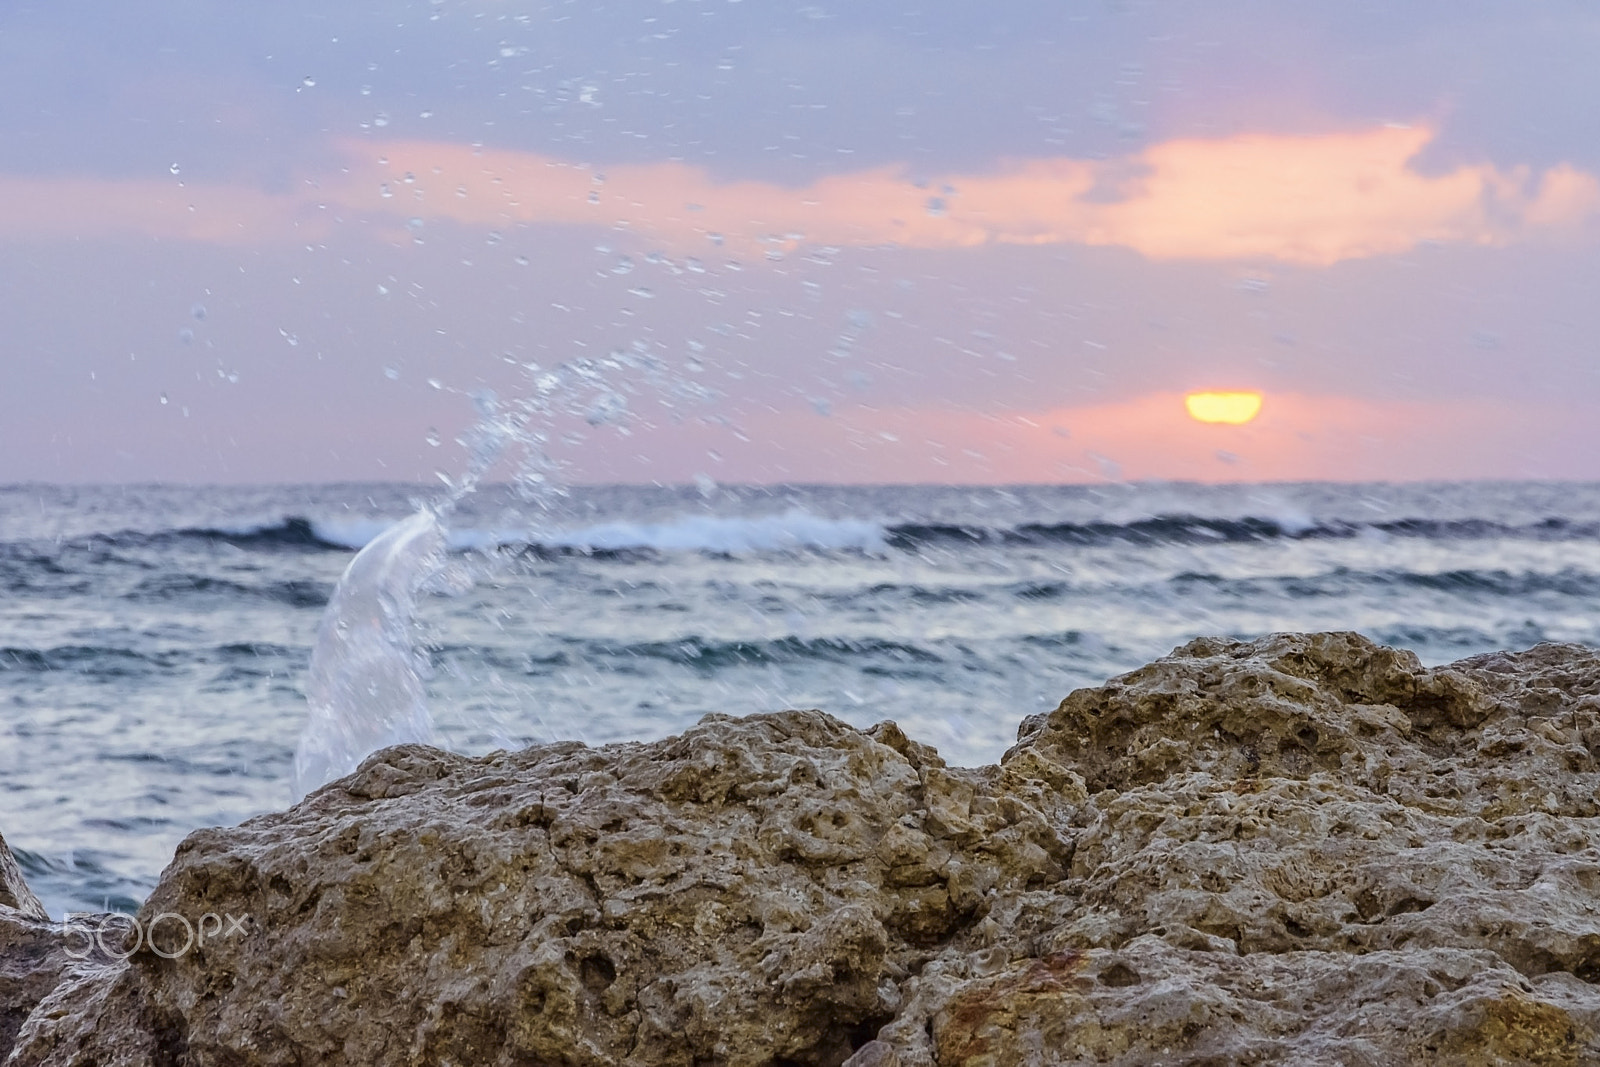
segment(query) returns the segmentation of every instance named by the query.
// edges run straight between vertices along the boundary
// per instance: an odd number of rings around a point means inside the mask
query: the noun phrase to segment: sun
[[[1185,398],[1185,405],[1190,416],[1200,422],[1241,425],[1252,421],[1260,412],[1263,402],[1263,396],[1260,392],[1246,391],[1242,392],[1198,392],[1188,394]]]

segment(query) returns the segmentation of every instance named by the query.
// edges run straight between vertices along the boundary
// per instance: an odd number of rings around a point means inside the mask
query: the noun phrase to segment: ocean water
[[[1532,484],[825,488],[589,488],[533,512],[506,488],[484,488],[447,516],[448,568],[419,598],[414,635],[432,715],[442,742],[468,753],[574,737],[591,744],[671,735],[708,713],[818,706],[861,726],[891,718],[959,765],[995,761],[1024,717],[1204,633],[1248,637],[1275,630],[1356,629],[1434,662],[1552,639],[1600,644],[1600,486]],[[136,908],[185,833],[288,805],[296,744],[307,723],[307,674],[322,612],[355,551],[428,500],[431,490],[386,484],[259,488],[0,488],[0,827],[51,911]]]

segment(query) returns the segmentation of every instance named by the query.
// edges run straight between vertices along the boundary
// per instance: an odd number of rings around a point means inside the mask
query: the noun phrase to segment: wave
[[[1370,539],[1569,541],[1600,539],[1600,523],[1549,517],[1525,525],[1480,518],[1447,519],[1407,518],[1386,521],[1312,520],[1303,516],[1249,516],[1228,518],[1188,514],[1165,514],[1122,522],[1028,522],[1010,526],[918,521],[904,522],[822,517],[798,508],[778,514],[738,517],[687,514],[662,521],[615,521],[532,534],[525,530],[458,528],[448,530],[447,547],[455,552],[513,549],[555,556],[576,553],[603,558],[628,558],[655,553],[699,552],[727,556],[803,551],[840,551],[870,554],[976,547],[1158,547],[1164,545],[1244,544],[1283,541]],[[315,519],[291,514],[271,521],[227,527],[189,527],[157,532],[126,531],[94,535],[76,543],[118,550],[199,541],[258,551],[358,551],[396,522],[386,518]],[[59,561],[36,543],[0,543],[0,581],[10,572],[59,572]]]
[[[756,517],[689,516],[661,523],[614,522],[551,535],[543,541],[548,547],[593,550],[645,549],[665,552],[694,551],[731,555],[804,550],[825,550],[882,553],[886,547],[884,527],[875,522],[850,519],[827,519],[794,508],[782,514]]]
[[[179,665],[184,657],[178,653],[145,653],[122,647],[71,645],[45,649],[22,647],[0,647],[0,674],[11,672],[25,673],[70,672],[86,677],[117,678],[145,675],[154,672],[170,670]]]
[[[665,662],[709,673],[728,668],[817,662],[841,664],[876,660],[880,667],[929,667],[943,663],[944,657],[927,648],[907,642],[875,638],[811,637],[788,636],[766,640],[716,640],[690,634],[680,639],[619,644],[601,641],[569,639],[576,661],[608,661],[614,666],[632,660]],[[575,660],[564,651],[542,657],[528,656],[525,664],[538,672],[570,665]]]
[[[190,597],[224,597],[277,602],[291,607],[320,608],[327,603],[332,590],[326,583],[308,579],[296,579],[259,585],[253,585],[202,575],[177,573],[157,575],[141,582],[125,596],[134,601],[166,601]]]
[[[26,674],[65,672],[82,677],[105,679],[131,677],[203,667],[219,667],[230,670],[246,668],[252,664],[267,663],[267,670],[276,669],[281,661],[299,661],[305,658],[306,650],[266,642],[226,644],[210,648],[172,648],[144,650],[122,646],[96,645],[65,645],[50,647],[0,646],[0,675],[9,673]]]
[[[890,547],[908,551],[930,546],[1023,546],[1078,545],[1087,547],[1121,545],[1144,547],[1171,544],[1255,543],[1279,540],[1340,540],[1364,537],[1445,540],[1490,540],[1497,539],[1562,541],[1600,538],[1600,524],[1550,517],[1531,524],[1511,524],[1483,519],[1444,520],[1412,518],[1380,522],[1312,521],[1300,518],[1274,518],[1260,517],[1220,518],[1181,514],[1168,514],[1121,523],[1028,523],[1007,527],[930,523],[904,523],[887,526],[885,541]]]
[[[124,530],[113,533],[97,533],[84,538],[77,545],[119,549],[156,547],[185,542],[206,542],[256,550],[348,550],[359,547],[341,534],[344,528],[340,523],[319,522],[300,516],[286,516],[274,521],[226,527],[187,527],[156,531]],[[389,524],[377,519],[373,537]]]
[[[1360,591],[1369,594],[1420,590],[1473,599],[1503,598],[1509,601],[1544,595],[1590,598],[1600,595],[1600,575],[1571,567],[1551,572],[1464,568],[1438,572],[1421,572],[1389,569],[1365,570],[1340,567],[1317,574],[1288,576],[1261,575],[1232,578],[1213,573],[1186,572],[1175,575],[1166,582],[1180,588],[1206,587],[1217,595],[1236,598],[1276,594],[1299,600],[1347,597]]]
[[[794,508],[781,514],[751,517],[691,515],[660,522],[617,521],[534,535],[527,532],[455,527],[447,531],[447,548],[456,552],[525,548],[591,553],[662,552],[700,552],[735,555],[804,550],[885,552],[885,528],[877,522],[853,519],[828,519]],[[380,518],[324,520],[289,515],[273,522],[227,527],[198,527],[151,533],[131,531],[93,536],[90,541],[118,547],[137,547],[176,541],[206,541],[250,549],[360,550],[398,521]],[[43,556],[32,562],[47,562]]]

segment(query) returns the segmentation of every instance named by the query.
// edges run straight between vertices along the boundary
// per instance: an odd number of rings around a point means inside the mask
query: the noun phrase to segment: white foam
[[[702,551],[735,555],[804,549],[853,550],[882,555],[886,550],[884,526],[865,520],[821,518],[796,508],[778,515],[752,517],[685,516],[661,523],[612,522],[564,532],[543,539],[552,546],[597,550],[644,548],[665,551]]]
[[[394,525],[395,520],[379,518],[315,520],[311,523],[312,530],[317,539],[328,544],[359,550],[365,547]]]
[[[483,551],[535,541],[551,547],[587,550],[649,549],[665,552],[711,552],[734,555],[801,550],[852,550],[881,555],[887,551],[885,526],[868,520],[822,518],[796,508],[780,514],[757,517],[728,517],[689,515],[655,523],[622,521],[533,535],[525,531],[464,528],[446,530],[445,545],[452,552]],[[392,520],[377,519],[317,520],[311,525],[318,540],[355,549],[363,548],[392,526]]]

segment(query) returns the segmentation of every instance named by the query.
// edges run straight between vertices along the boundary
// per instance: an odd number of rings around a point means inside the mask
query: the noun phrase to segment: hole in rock
[[[1592,951],[1575,963],[1571,971],[1573,975],[1586,983],[1600,985],[1600,953]]]
[[[1119,961],[1099,973],[1098,978],[1104,985],[1115,987],[1126,987],[1141,983],[1141,978],[1137,972],[1124,962]]]
[[[1407,896],[1393,903],[1386,911],[1386,915],[1391,917],[1403,914],[1423,911],[1432,906],[1434,901],[1411,896]]]
[[[850,1050],[854,1052],[869,1042],[876,1039],[879,1031],[894,1019],[893,1015],[882,1015],[868,1018],[851,1029],[849,1036]]]
[[[616,978],[616,967],[610,959],[602,955],[592,955],[583,958],[580,963],[580,978],[586,988],[598,992],[610,986]]]

